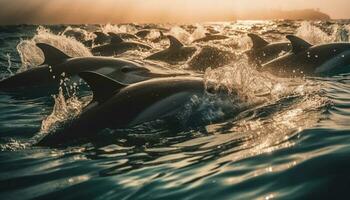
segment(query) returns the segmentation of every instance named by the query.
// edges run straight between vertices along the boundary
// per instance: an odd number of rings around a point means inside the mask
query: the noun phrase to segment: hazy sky
[[[233,17],[236,12],[254,12],[254,10],[269,9],[282,9],[286,10],[293,9],[318,8],[322,11],[328,14],[333,18],[350,18],[350,0],[0,0],[0,24],[27,23],[106,23],[110,22],[114,23],[123,22],[164,22],[185,21],[189,19],[193,21],[213,21]]]

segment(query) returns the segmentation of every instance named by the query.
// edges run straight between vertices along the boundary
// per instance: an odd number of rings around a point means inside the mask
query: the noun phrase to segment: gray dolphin
[[[129,85],[124,83],[118,82],[100,74],[93,72],[83,72],[79,74],[88,84],[93,92],[93,99],[89,105],[84,109],[78,118],[61,131],[46,136],[36,145],[43,146],[57,146],[73,142],[80,139],[89,139],[105,128],[115,129],[120,128],[130,127],[147,122],[165,118],[174,115],[184,108],[185,104],[190,101],[193,96],[201,97],[206,94],[206,91],[203,79],[190,77],[163,78],[153,79],[142,82]]]
[[[118,34],[113,33],[109,33],[111,37],[111,41],[110,44],[106,44],[101,46],[95,47],[92,49],[92,53],[95,55],[108,56],[112,56],[123,53],[130,50],[144,49],[148,50],[153,48],[152,47],[146,44],[141,43],[137,42],[127,42],[122,39]]]
[[[72,37],[76,39],[76,40],[80,42],[84,42],[85,40],[86,35],[85,34],[86,31],[84,31],[81,29],[73,28],[75,29],[71,29],[64,32],[63,35],[67,36],[68,37]]]
[[[270,43],[265,40],[259,36],[251,33],[247,35],[252,39],[253,45],[252,49],[246,52],[250,60],[259,65],[270,61],[278,57],[284,52],[288,53],[288,52],[292,50],[292,45],[288,42],[284,42]]]
[[[142,38],[144,38],[148,36],[151,32],[151,30],[145,29],[143,30],[141,30],[135,33],[136,36]]]
[[[230,63],[232,60],[236,58],[235,54],[231,52],[226,50],[222,50],[216,47],[208,46],[206,46],[201,49],[199,53],[194,56],[193,57],[188,63],[189,68],[193,70],[204,71],[208,68],[218,68]]]
[[[138,37],[132,34],[126,33],[117,33],[109,32],[108,34],[98,31],[100,32],[94,32],[94,33],[96,36],[93,41],[93,43],[97,45],[102,45],[111,42],[111,35],[116,35],[123,39],[139,39]]]
[[[109,35],[103,32],[94,32],[94,33],[96,36],[93,41],[94,44],[100,45],[110,42],[110,40],[111,40]]]
[[[205,37],[194,40],[193,43],[204,42],[206,42],[216,40],[221,40],[228,39],[229,37],[224,35],[216,34],[206,33],[206,36]]]
[[[140,38],[133,34],[129,33],[114,33],[123,39],[131,39],[136,40],[140,39]],[[112,34],[113,36],[113,32],[108,33],[111,35]]]
[[[318,45],[314,46],[304,40],[292,35],[288,35],[287,38],[291,42],[292,46],[292,52],[286,55],[269,62],[262,66],[262,70],[268,71],[278,76],[286,77],[303,76],[327,76],[350,72],[350,43],[334,43]]]
[[[102,57],[82,57],[72,58],[67,55],[58,49],[50,45],[42,43],[38,43],[37,46],[43,51],[45,59],[44,63],[42,65],[17,74],[1,81],[0,82],[0,91],[12,91],[18,89],[30,87],[37,87],[58,86],[63,74],[66,77],[71,77],[77,75],[81,72],[86,70],[99,72],[107,76],[125,83],[133,83],[157,77],[165,77],[174,76],[174,74],[166,73],[154,73],[137,63],[121,59]]]
[[[184,46],[176,37],[169,35],[167,36],[170,42],[170,44],[169,48],[153,54],[145,58],[145,59],[150,60],[156,60],[161,61],[172,64],[174,63],[187,61],[196,51],[197,49],[194,47],[188,47]]]

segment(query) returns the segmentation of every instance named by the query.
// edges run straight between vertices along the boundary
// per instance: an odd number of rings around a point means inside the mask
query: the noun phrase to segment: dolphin
[[[205,37],[194,40],[193,43],[206,42],[216,40],[224,40],[229,38],[228,36],[216,34],[206,33],[206,36]]]
[[[232,60],[236,58],[235,54],[231,52],[226,50],[222,50],[216,47],[208,46],[204,46],[200,51],[199,53],[194,56],[193,57],[188,63],[189,68],[193,70],[201,71],[205,71],[208,68],[218,68],[230,63]]]
[[[251,38],[251,39],[253,43],[253,46],[251,50],[246,51],[246,53],[251,61],[259,65],[262,64],[266,63],[280,56],[283,52],[287,53],[291,51],[293,46],[289,43],[291,42],[286,42],[270,43],[265,40],[259,36],[251,33],[247,35]]]
[[[275,75],[283,77],[311,76],[330,76],[350,72],[350,43],[333,43],[317,45],[312,45],[306,41],[302,39],[292,35],[286,35],[287,39],[290,40],[292,47],[292,51],[286,55],[285,55],[263,65],[262,66],[262,71],[268,71]]]
[[[81,57],[73,58],[67,55],[58,49],[50,45],[42,43],[37,43],[37,46],[41,49],[44,54],[45,60],[43,64],[37,67],[35,67],[0,81],[0,91],[12,91],[18,89],[30,87],[43,87],[58,86],[62,78],[63,74],[65,78],[69,77],[73,77],[86,70],[99,72],[114,79],[122,81],[129,84],[157,77],[167,77],[175,76],[175,74],[167,73],[154,73],[137,63],[121,59],[105,57]]]
[[[145,29],[143,30],[141,30],[135,33],[136,36],[142,38],[144,38],[148,36],[151,32],[151,30]]]
[[[96,37],[93,41],[94,44],[98,45],[102,45],[107,43],[111,41],[111,35],[116,35],[123,39],[135,39],[135,40],[139,39],[138,37],[132,34],[126,33],[116,33],[110,32],[107,34],[103,32],[95,32],[93,33],[97,36]]]
[[[140,38],[133,34],[129,33],[116,33],[110,32],[109,35],[117,34],[115,35],[117,35],[123,39],[129,40],[131,39],[136,40],[140,39]]]
[[[170,42],[170,44],[169,48],[153,54],[145,58],[145,59],[150,60],[156,60],[161,61],[172,64],[174,63],[187,61],[197,50],[195,47],[186,47],[176,38],[173,36],[169,35],[167,36]]]
[[[118,35],[114,33],[110,33],[111,39],[111,43],[109,44],[104,45],[96,47],[95,46],[92,50],[92,53],[95,55],[108,56],[112,56],[114,55],[123,53],[130,50],[144,49],[148,50],[153,48],[152,47],[148,45],[137,42],[126,42]]]
[[[100,45],[110,42],[110,40],[111,40],[109,35],[103,32],[94,32],[94,33],[96,36],[93,41],[94,44]]]
[[[106,128],[113,129],[132,127],[144,123],[173,116],[180,112],[184,107],[186,103],[190,101],[195,96],[200,97],[208,93],[202,78],[185,77],[163,78],[153,79],[138,83],[132,84],[127,84],[117,81],[95,72],[83,72],[78,75],[88,83],[93,93],[93,99],[88,106],[83,109],[82,113],[65,128],[55,133],[47,135],[36,144],[40,146],[59,146],[63,144],[71,143],[77,140],[93,138],[97,133]]]
[[[72,29],[67,30],[63,32],[63,36],[64,35],[68,37],[72,37],[76,39],[76,40],[80,42],[84,42],[86,37],[86,31],[81,29],[76,28],[72,28]]]

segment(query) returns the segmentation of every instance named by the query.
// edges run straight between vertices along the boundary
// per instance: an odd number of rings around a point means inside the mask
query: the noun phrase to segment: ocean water
[[[182,25],[164,24],[76,25],[72,26],[62,25],[51,26],[25,25],[0,27],[0,79],[39,65],[43,60],[43,54],[34,46],[38,41],[54,45],[71,56],[91,56],[90,50],[79,41],[91,39],[94,31],[134,33],[145,28],[153,27],[150,34],[142,41],[153,47],[152,51],[130,51],[117,56],[146,64],[175,70],[188,71],[189,61],[171,65],[158,62],[146,61],[142,58],[168,46],[167,40],[155,40],[159,35],[158,29],[175,36],[185,44],[201,48],[209,46],[234,53],[237,57],[221,68],[207,70],[199,75],[210,81],[215,81],[220,85],[235,91],[240,100],[224,110],[209,106],[215,100],[203,101],[202,120],[206,122],[199,127],[188,130],[173,130],[164,125],[149,126],[118,130],[105,130],[109,138],[102,138],[102,142],[94,142],[63,148],[35,147],[37,139],[60,128],[78,115],[91,98],[90,93],[64,84],[58,94],[38,97],[31,97],[10,93],[0,93],[0,199],[214,199],[347,199],[350,183],[350,74],[319,78],[280,78],[256,71],[242,54],[252,46],[247,34],[251,32],[258,33],[270,41],[283,41],[286,34],[296,34],[314,44],[333,42],[349,42],[350,21],[309,22],[303,21],[239,21]],[[208,30],[230,36],[230,40],[191,44],[193,40],[203,37]],[[234,115],[222,117],[224,112],[238,108],[242,111]],[[79,32],[79,37],[73,37],[66,34],[70,29]],[[24,91],[29,94],[33,91]]]

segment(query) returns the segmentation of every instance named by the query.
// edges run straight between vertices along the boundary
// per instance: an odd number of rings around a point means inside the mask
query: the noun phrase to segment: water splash
[[[191,41],[193,41],[197,39],[202,38],[206,36],[207,31],[202,25],[198,24],[197,26],[196,24],[196,29],[194,31],[191,35]]]
[[[0,144],[0,151],[16,151],[23,150],[31,146],[31,143],[27,141],[22,141],[14,139],[9,139],[9,141],[4,144]]]
[[[296,35],[304,39],[312,44],[322,44],[332,42],[335,40],[334,38],[323,31],[318,27],[312,24],[312,22],[307,21],[303,21],[298,29],[297,28]]]
[[[11,55],[10,54],[6,54],[7,59],[8,61],[8,65],[7,70],[10,74],[11,75],[15,74],[13,73],[11,67],[12,69],[12,64]]]
[[[204,77],[207,84],[212,82],[216,84],[216,88],[224,87],[231,92],[237,92],[240,96],[245,96],[249,99],[253,99],[256,95],[257,92],[262,93],[269,92],[265,89],[271,89],[273,85],[273,79],[268,76],[257,71],[250,66],[247,58],[243,58],[222,68],[214,69],[208,68],[205,73]]]
[[[348,25],[341,25],[335,24],[335,26],[334,24],[332,28],[333,30],[333,36],[331,37],[335,38],[335,42],[349,42],[349,38],[350,26]]]
[[[83,106],[83,104],[76,96],[70,97],[72,98],[65,99],[62,89],[60,89],[59,94],[54,96],[55,103],[53,109],[52,113],[43,120],[40,132],[43,133],[48,133],[53,130],[57,129],[59,125],[63,122],[73,118],[77,116],[81,111]]]
[[[215,83],[215,88],[219,90],[222,86],[232,93],[237,93],[241,98],[251,103],[269,100],[277,101],[278,99],[293,95],[304,95],[308,93],[321,90],[321,85],[317,82],[300,78],[286,79],[288,78],[279,78],[267,73],[258,71],[250,65],[247,58],[244,57],[224,67],[216,69],[207,69],[204,76],[206,84]]]
[[[102,32],[106,33],[110,32],[119,33],[133,33],[137,32],[137,28],[134,26],[130,24],[122,25],[113,25],[109,23],[103,26],[101,26],[101,28]]]
[[[178,26],[174,26],[170,29],[169,34],[172,35],[178,39],[182,42],[187,43],[185,44],[190,44],[192,40],[191,34],[189,33],[184,29]]]
[[[37,27],[37,33],[32,39],[26,40],[22,40],[17,46],[17,50],[21,58],[22,65],[18,72],[21,72],[33,67],[40,65],[44,60],[43,54],[40,49],[36,47],[36,43],[46,43],[51,45],[61,50],[66,53],[70,56],[75,57],[88,56],[92,56],[91,52],[81,43],[76,40],[72,38],[61,35],[57,35],[53,33],[49,30],[41,26]]]
[[[230,37],[233,39],[230,40],[233,45],[236,44],[237,48],[241,51],[243,52],[252,48],[253,45],[252,44],[251,40],[248,36],[244,35],[245,36],[234,36]]]

